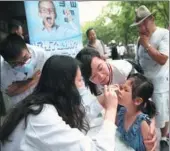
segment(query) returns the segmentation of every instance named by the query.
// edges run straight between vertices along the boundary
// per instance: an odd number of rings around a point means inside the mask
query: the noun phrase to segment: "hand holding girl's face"
[[[104,108],[107,110],[112,109],[116,109],[118,104],[118,100],[117,95],[115,91],[114,86],[110,85],[110,86],[105,85],[104,90],[104,95],[105,99],[104,104]]]

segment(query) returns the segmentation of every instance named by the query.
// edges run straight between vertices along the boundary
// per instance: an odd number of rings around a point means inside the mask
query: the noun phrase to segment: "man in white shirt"
[[[154,18],[153,13],[150,12],[146,6],[143,5],[136,9],[136,21],[130,26],[138,26],[139,33],[140,37],[139,37],[137,50],[136,55],[136,60],[138,64],[140,64],[144,71],[144,75],[149,79],[151,80],[154,86],[154,91],[152,99],[155,102],[158,114],[157,113],[156,119],[156,123],[158,128],[161,128],[161,132],[162,136],[160,144],[161,148],[161,150],[168,147],[167,139],[166,137],[168,133],[169,117],[169,62],[169,31],[166,29],[160,28],[156,26]]]
[[[2,42],[0,47],[1,63],[1,83],[0,87],[3,94],[4,99],[5,103],[8,101],[9,108],[15,104],[22,100],[27,96],[32,93],[38,81],[41,74],[41,70],[45,62],[50,56],[49,52],[47,52],[43,49],[35,46],[27,45],[25,43],[23,39],[19,36],[15,34],[11,34]]]
[[[121,43],[118,48],[118,51],[120,56],[123,61],[124,58],[124,54],[126,50],[125,45],[124,47]]]

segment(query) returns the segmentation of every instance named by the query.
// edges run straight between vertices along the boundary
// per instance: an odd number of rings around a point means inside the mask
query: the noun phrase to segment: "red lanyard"
[[[109,71],[110,75],[109,76],[109,80],[108,84],[110,85],[112,82],[113,74],[113,70],[110,64],[107,64]]]

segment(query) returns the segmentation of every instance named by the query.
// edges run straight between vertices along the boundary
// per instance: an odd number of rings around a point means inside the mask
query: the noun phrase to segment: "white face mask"
[[[35,67],[35,60],[34,62],[32,58],[31,58],[29,59],[28,59],[26,63],[24,65],[20,66],[13,67],[15,68],[13,69],[19,72],[22,72],[23,73],[29,77],[31,77],[33,75]]]
[[[90,94],[88,94],[89,92],[86,86],[81,86],[83,87],[78,88],[79,93],[81,97],[88,95]]]
[[[84,90],[86,88],[82,87],[79,87],[81,88],[78,88],[79,93],[81,94]]]

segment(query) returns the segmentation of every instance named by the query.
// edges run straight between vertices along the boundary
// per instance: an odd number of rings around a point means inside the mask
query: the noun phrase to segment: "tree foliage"
[[[151,12],[156,12],[155,17],[155,19],[156,25],[161,27],[168,28],[169,24],[169,1],[110,1],[107,6],[104,7],[101,13],[96,19],[96,20],[90,22],[86,22],[82,27],[83,37],[83,44],[87,43],[86,33],[85,35],[86,30],[90,27],[93,27],[96,31],[98,38],[102,40],[107,44],[112,40],[114,40],[118,43],[121,42],[125,44],[126,45],[130,43],[135,43],[138,36],[137,28],[131,28],[130,25],[134,22],[135,14],[135,9],[142,5],[146,5]]]

